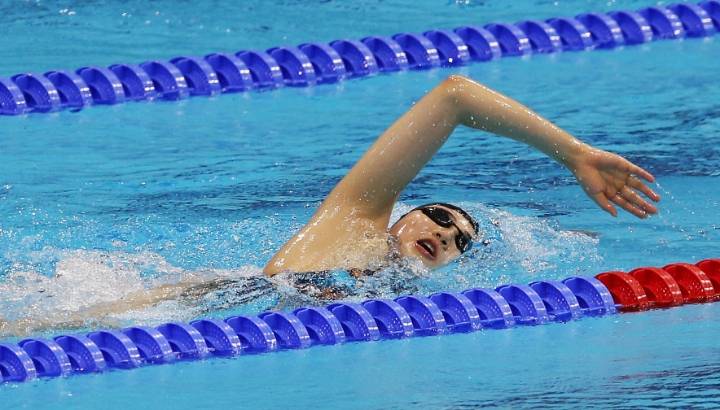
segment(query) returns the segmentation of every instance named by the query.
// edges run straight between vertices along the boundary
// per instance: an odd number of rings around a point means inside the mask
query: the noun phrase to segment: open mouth
[[[415,246],[422,255],[431,260],[435,260],[437,252],[436,245],[433,241],[424,239],[416,241]]]

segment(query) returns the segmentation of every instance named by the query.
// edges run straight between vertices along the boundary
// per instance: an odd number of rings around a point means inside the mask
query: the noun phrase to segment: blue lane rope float
[[[619,46],[640,44],[655,40],[710,36],[720,30],[720,0],[705,0],[698,3],[677,3],[666,7],[656,6],[634,11],[615,11],[607,13],[586,13],[573,17],[550,18],[544,21],[526,20],[515,23],[491,23],[484,26],[464,26],[449,30],[430,30],[423,33],[399,33],[390,37],[370,36],[360,40],[342,39],[326,43],[308,43],[295,46],[274,47],[267,50],[243,50],[234,54],[214,53],[202,57],[182,56],[165,61],[153,60],[138,64],[115,64],[108,67],[83,67],[73,72],[58,70],[42,74],[24,73],[0,79],[0,115],[51,112],[66,109],[76,111],[89,106],[118,104],[126,101],[155,100],[176,100],[198,95],[209,96],[224,93],[259,91],[285,87],[305,87],[388,72],[464,65],[474,61],[488,61],[503,57],[555,52],[613,48]]]
[[[561,281],[536,281],[528,285],[518,284],[503,285],[495,289],[474,288],[460,292],[439,292],[429,296],[407,295],[393,299],[373,299],[358,303],[342,301],[325,306],[302,307],[290,312],[264,312],[255,316],[232,316],[225,319],[199,319],[188,324],[172,322],[155,327],[135,326],[117,330],[99,330],[87,334],[61,335],[52,339],[28,338],[16,344],[0,343],[0,382],[21,382],[41,377],[48,378],[103,371],[107,369],[128,369],[142,366],[208,358],[214,356],[225,357],[306,348],[313,346],[470,332],[486,329],[502,329],[576,320],[581,318],[720,300],[720,259],[706,259],[695,264],[677,263],[662,267],[641,267],[628,273],[617,271],[605,272],[592,277],[571,277]]]

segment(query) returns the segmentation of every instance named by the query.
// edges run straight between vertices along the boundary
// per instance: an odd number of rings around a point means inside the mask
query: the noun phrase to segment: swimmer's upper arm
[[[339,206],[355,208],[362,216],[372,220],[387,219],[400,193],[414,178],[439,149],[457,124],[457,112],[452,96],[453,82],[462,81],[461,77],[452,76],[427,94],[388,128],[376,141],[333,190],[322,206]]]

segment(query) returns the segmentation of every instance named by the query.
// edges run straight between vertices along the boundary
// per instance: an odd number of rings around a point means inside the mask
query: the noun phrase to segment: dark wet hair
[[[479,225],[477,221],[464,210],[457,206],[448,203],[436,202],[422,205],[414,208],[405,214],[399,219],[401,219],[408,214],[414,211],[419,210],[430,207],[437,206],[441,206],[455,211],[462,215],[473,227],[476,236],[479,232]]]

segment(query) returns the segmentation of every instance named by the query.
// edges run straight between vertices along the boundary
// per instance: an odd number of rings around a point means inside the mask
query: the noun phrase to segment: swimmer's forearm
[[[449,80],[448,90],[456,107],[458,115],[457,119],[458,123],[474,128],[514,139],[532,146],[564,165],[569,167],[589,149],[588,145],[580,141],[565,131],[518,102],[469,79],[458,76],[452,76]]]
[[[130,311],[143,309],[157,304],[163,301],[175,299],[189,286],[197,282],[191,281],[175,284],[163,285],[156,288],[137,292],[128,295],[117,301],[101,303],[88,307],[77,312],[66,312],[53,317],[39,318],[24,318],[14,321],[7,321],[0,317],[0,335],[8,335],[23,337],[39,331],[79,328],[92,324],[110,326],[114,325],[116,321],[110,320],[111,316],[125,313]]]
[[[92,306],[84,311],[84,316],[88,318],[95,318],[124,313],[131,311],[144,309],[155,305],[161,302],[178,298],[189,285],[182,282],[177,284],[162,285],[152,289],[143,290],[124,296],[120,300],[111,302],[103,303]]]
[[[77,329],[93,325],[102,326],[114,327],[115,322],[110,321],[106,318],[96,320],[73,313],[60,315],[56,317],[49,317],[41,319],[35,318],[24,318],[14,321],[5,321],[0,319],[0,337],[12,336],[13,337],[26,337],[38,332],[43,332],[55,330],[62,330]]]

